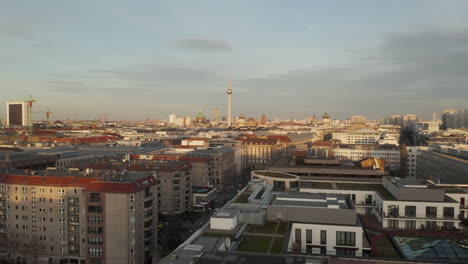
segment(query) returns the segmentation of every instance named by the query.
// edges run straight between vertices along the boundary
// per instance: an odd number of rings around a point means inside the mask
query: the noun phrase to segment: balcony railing
[[[398,213],[389,214],[387,213],[383,213],[383,216],[387,218],[395,218],[418,219],[422,219],[441,220],[457,220],[459,216],[455,217],[455,215],[444,215],[443,217],[439,217],[431,215],[432,216],[424,215],[425,216],[417,215],[401,215]]]

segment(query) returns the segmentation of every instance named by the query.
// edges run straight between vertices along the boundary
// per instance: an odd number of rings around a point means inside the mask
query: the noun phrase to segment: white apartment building
[[[400,167],[400,151],[398,147],[394,145],[379,145],[371,147],[367,145],[352,145],[340,144],[333,149],[334,157],[341,161],[348,162],[360,161],[360,160],[368,158],[376,158],[385,159],[386,167],[392,170],[398,170]]]
[[[288,251],[310,254],[349,256],[362,256],[364,250],[370,250],[370,248],[364,248],[364,242],[363,229],[357,217],[356,211],[352,203],[347,196],[341,194],[331,193],[284,193],[280,192],[275,194],[275,196],[267,208],[267,221],[286,221],[291,222],[291,230],[288,243]]]
[[[360,214],[375,215],[383,228],[404,229],[428,229],[455,230],[460,228],[460,222],[461,212],[465,210],[465,201],[468,201],[468,192],[447,192],[442,188],[433,187],[429,188],[423,181],[413,180],[405,180],[389,177],[384,177],[381,184],[345,183],[335,183],[337,189],[327,188],[323,188],[326,184],[322,182],[319,188],[304,187],[300,188],[300,192],[317,193],[337,193],[350,196],[356,209],[356,212]]]
[[[354,132],[350,132],[332,133],[332,138],[338,140],[339,140],[344,144],[373,144],[377,143],[380,137],[380,132],[375,130],[363,129],[364,130],[359,130]]]

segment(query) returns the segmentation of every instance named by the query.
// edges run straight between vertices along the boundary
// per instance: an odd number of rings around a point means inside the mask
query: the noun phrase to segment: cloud
[[[184,38],[173,41],[174,46],[178,48],[199,52],[227,52],[232,50],[232,48],[226,41],[222,40],[211,39],[199,38]]]
[[[34,34],[35,28],[33,21],[27,18],[16,17],[14,18],[6,16],[2,17],[0,15],[0,37],[13,38],[20,38],[22,39],[26,38],[30,38]]]
[[[465,107],[468,99],[468,30],[451,31],[419,29],[409,32],[393,34],[388,36],[377,51],[368,50],[367,54],[360,49],[359,53],[365,60],[359,58],[351,65],[343,67],[292,70],[282,74],[271,75],[266,77],[241,80],[239,85],[248,91],[249,96],[244,97],[245,105],[253,112],[257,108],[267,109],[272,112],[279,107],[292,113],[307,115],[307,112],[324,111],[340,114],[342,118],[355,114],[367,114],[375,118],[392,113],[409,113],[424,114],[439,110],[447,105],[451,105],[455,107]]]

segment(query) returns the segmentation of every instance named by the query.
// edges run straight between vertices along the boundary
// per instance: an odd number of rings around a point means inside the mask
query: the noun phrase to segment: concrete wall
[[[106,263],[124,264],[129,262],[129,232],[116,232],[116,230],[128,229],[129,225],[129,213],[126,209],[128,205],[128,199],[127,194],[118,194],[108,193],[105,197],[106,202],[105,211],[105,226],[104,224],[105,244],[104,254],[106,257]]]
[[[288,249],[292,249],[295,239],[296,229],[301,229],[301,242],[300,249],[302,253],[306,253],[307,245],[322,245],[320,239],[320,234],[321,230],[326,230],[327,235],[326,238],[326,248],[327,254],[336,255],[336,246],[341,247],[356,248],[356,256],[362,256],[363,238],[363,230],[361,226],[345,226],[327,225],[313,224],[293,223],[291,229],[290,237],[288,244]],[[336,231],[355,232],[355,246],[342,246],[336,245]],[[308,229],[312,230],[312,243],[307,243],[306,238],[306,230]],[[312,253],[316,254],[320,254],[320,248],[313,248]]]
[[[343,225],[356,225],[357,221],[357,217],[355,209],[344,209],[322,208],[294,207],[290,206],[270,205],[267,208],[267,221],[275,221],[277,220],[295,222],[304,222],[325,223]]]

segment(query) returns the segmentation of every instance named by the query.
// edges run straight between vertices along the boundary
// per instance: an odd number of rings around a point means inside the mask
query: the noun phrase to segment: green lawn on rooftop
[[[273,242],[272,247],[270,251],[270,253],[274,253],[278,254],[281,253],[282,246],[284,241],[284,237],[276,237]]]
[[[252,252],[267,253],[272,237],[251,236],[246,236],[242,242],[238,246],[237,250],[242,251]]]
[[[234,202],[235,203],[248,203],[248,198],[250,195],[251,194],[243,193],[239,195]]]
[[[253,226],[252,231],[252,233],[258,233],[273,234],[275,230],[277,222],[267,222],[265,225],[261,226]]]
[[[279,226],[277,230],[276,234],[284,235],[287,232],[288,224],[287,222],[282,222],[278,224],[280,225]]]

